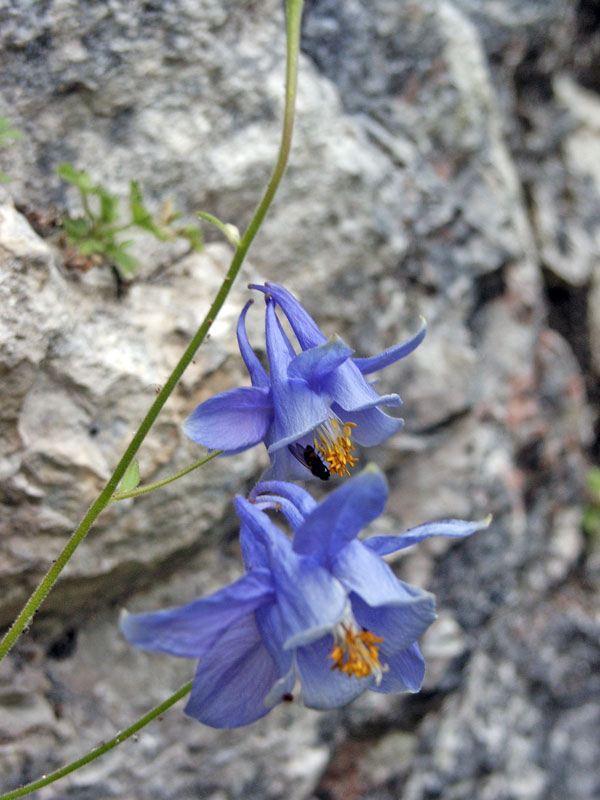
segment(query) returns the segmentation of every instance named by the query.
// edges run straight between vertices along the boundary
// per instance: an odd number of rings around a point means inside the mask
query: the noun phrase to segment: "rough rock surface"
[[[600,572],[598,541],[581,536],[582,478],[598,450],[595,435],[600,366],[599,172],[600,138],[600,17],[592,1],[479,0],[316,0],[306,6],[295,144],[284,184],[226,307],[140,453],[144,482],[166,475],[200,455],[180,434],[179,422],[203,398],[245,380],[232,333],[248,280],[274,279],[291,287],[327,333],[339,332],[362,356],[388,346],[426,317],[430,331],[421,349],[383,374],[382,387],[402,393],[406,426],[387,446],[361,455],[381,463],[390,481],[390,506],[376,527],[391,532],[434,517],[496,515],[491,530],[459,545],[432,541],[394,561],[399,576],[437,592],[440,617],[422,642],[429,669],[420,695],[388,698],[372,694],[335,713],[319,714],[288,704],[247,730],[218,733],[185,718],[178,708],[91,766],[38,793],[40,798],[201,798],[205,800],[472,800],[587,800],[600,794],[598,603]],[[60,0],[0,3],[0,109],[26,136],[1,156],[0,169],[14,177],[0,199],[0,535],[0,625],[8,624],[101,486],[201,318],[228,263],[228,249],[213,236],[202,255],[136,241],[144,273],[119,299],[109,274],[68,272],[60,250],[38,236],[27,223],[54,206],[77,210],[77,199],[53,171],[65,159],[123,195],[135,177],[155,208],[169,195],[190,215],[202,208],[243,228],[265,184],[278,145],[283,73],[283,16],[280,2],[123,2],[88,4]],[[148,497],[110,507],[89,535],[26,634],[0,667],[0,788],[7,790],[75,758],[136,718],[192,676],[193,663],[130,649],[115,632],[119,608],[146,609],[187,601],[238,576],[240,569],[231,496],[248,490],[266,462],[258,449],[232,459],[221,460]],[[251,338],[262,343],[260,304],[248,315]]]

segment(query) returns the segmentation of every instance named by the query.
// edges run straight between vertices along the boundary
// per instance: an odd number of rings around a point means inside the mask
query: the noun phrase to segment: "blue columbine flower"
[[[332,474],[347,475],[356,462],[354,442],[367,446],[379,444],[402,427],[403,420],[388,416],[378,406],[398,406],[402,402],[397,394],[378,395],[364,376],[373,373],[406,356],[420,344],[426,333],[425,321],[417,333],[406,341],[371,358],[352,358],[353,352],[338,336],[326,339],[310,316],[287,290],[273,283],[249,286],[264,293],[266,300],[266,344],[269,367],[267,374],[249,343],[245,327],[245,319],[251,300],[243,309],[237,327],[237,336],[242,357],[250,374],[252,386],[233,389],[217,395],[198,406],[183,424],[183,431],[196,443],[231,454],[245,450],[264,440],[272,462],[268,477],[283,479],[304,479],[313,475],[325,480]],[[296,353],[276,314],[277,305],[287,319],[298,341],[300,352]]]
[[[435,618],[433,595],[398,580],[381,556],[435,535],[463,537],[486,527],[490,523],[449,520],[422,525],[398,536],[378,536],[359,541],[358,531],[382,513],[387,495],[386,481],[376,468],[369,467],[317,505],[307,492],[296,485],[273,480],[258,485],[247,500],[237,496],[235,503],[241,521],[240,540],[247,572],[241,579],[209,596],[175,609],[135,615],[123,613],[120,626],[127,640],[140,647],[200,659],[185,713],[214,728],[231,728],[249,724],[267,714],[278,702],[292,699],[293,687],[298,679],[305,705],[318,710],[342,706],[367,690],[385,693],[419,691],[425,671],[417,640]],[[293,542],[276,527],[265,511],[276,508],[285,515],[294,531]]]

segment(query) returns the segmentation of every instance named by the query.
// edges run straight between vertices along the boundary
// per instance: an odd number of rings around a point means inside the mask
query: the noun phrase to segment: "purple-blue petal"
[[[207,652],[232,624],[274,597],[274,588],[269,571],[257,569],[207,597],[198,599],[180,607],[148,613],[132,614],[124,612],[120,620],[120,627],[123,634],[130,643],[144,649],[167,652],[177,656],[198,657]]]
[[[371,606],[395,605],[410,602],[419,597],[429,598],[433,596],[428,593],[404,583],[398,579],[390,567],[381,557],[365,546],[364,541],[355,539],[337,552],[331,563],[331,571],[343,584],[349,592],[353,592],[359,595]]]
[[[277,599],[284,623],[287,636],[285,648],[288,649],[312,642],[329,632],[342,618],[347,606],[347,595],[341,584],[325,569],[316,563],[312,558],[292,553],[289,558],[272,566]]]
[[[276,562],[280,558],[285,558],[287,553],[291,550],[291,543],[287,536],[273,523],[266,513],[262,512],[255,504],[240,496],[235,496],[234,503],[237,513],[247,530],[247,536],[252,538],[257,543],[262,546],[267,554],[269,563]]]
[[[264,645],[253,614],[249,614],[228,627],[220,640],[206,656],[199,661],[190,697],[185,709],[187,715],[215,728],[234,728],[250,724],[266,715],[272,708],[266,706],[265,699],[273,685],[280,677],[277,667]]]
[[[286,638],[286,632],[280,608],[277,603],[266,603],[257,609],[255,613],[256,622],[265,646],[276,664],[280,675],[288,675],[293,667],[293,651],[284,649]]]
[[[340,583],[311,557],[298,555],[293,549],[289,540],[256,505],[238,496],[234,501],[238,514],[250,532],[264,547],[267,553],[277,600],[285,626],[286,648],[316,639],[334,626],[343,615],[347,602],[346,593]]]
[[[383,638],[387,651],[391,653],[398,652],[405,649],[422,636],[427,629],[436,619],[435,608],[435,600],[433,595],[398,581],[404,589],[397,592],[398,597],[403,593],[404,599],[395,605],[390,604],[375,607],[367,604],[359,595],[351,595],[352,610],[357,621],[364,628]]]
[[[397,345],[387,349],[376,356],[364,358],[354,358],[353,362],[358,367],[362,374],[369,374],[382,369],[387,366],[407,356],[418,347],[425,337],[427,330],[427,325],[425,320],[421,317],[422,323],[420,329],[412,337]]]
[[[255,536],[254,532],[243,519],[240,526],[239,537],[241,551],[245,566],[248,571],[258,569],[269,569],[269,556],[263,542]]]
[[[212,449],[224,450],[229,453],[236,453],[254,446],[264,439],[273,418],[273,406],[269,390],[252,387],[239,387],[222,393],[210,398],[195,409],[184,422],[182,427],[185,434],[196,443]]]
[[[361,410],[371,408],[379,405],[396,406],[401,405],[401,398],[396,394],[380,396],[363,376],[352,360],[347,360],[333,372],[323,378],[322,383],[322,390],[338,405],[347,411]]]
[[[287,447],[282,447],[268,453],[272,463],[262,476],[265,480],[277,480],[281,479],[292,480],[312,480],[314,477],[307,467],[300,463],[290,452]]]
[[[240,351],[242,357],[250,375],[253,386],[260,388],[270,388],[270,378],[260,362],[249,342],[246,331],[245,320],[247,312],[253,301],[249,300],[244,307],[240,315],[237,326],[237,338]]]
[[[339,582],[310,556],[303,556],[293,551],[290,540],[254,504],[238,496],[234,501],[238,514],[249,530],[264,547],[267,552],[277,600],[285,627],[286,649],[316,639],[332,628],[342,618],[347,602],[346,593]]]
[[[379,685],[373,684],[371,690],[382,693],[418,692],[421,687],[425,672],[425,661],[416,642],[409,647],[397,653],[387,654],[385,650],[385,642],[380,651],[381,662],[389,668],[384,672],[382,680]]]
[[[250,493],[249,498],[255,499],[262,493],[274,493],[287,498],[293,503],[303,516],[307,515],[316,507],[317,503],[307,491],[301,487],[286,481],[274,480],[260,481]]]
[[[463,538],[471,535],[476,532],[487,529],[491,522],[491,516],[483,520],[472,522],[454,519],[442,520],[424,524],[411,529],[399,535],[374,536],[362,541],[364,545],[380,556],[386,555],[408,547],[417,543],[428,537],[441,535],[453,538]]]
[[[342,364],[347,361],[354,351],[345,344],[338,336],[334,336],[325,343],[302,352],[294,357],[288,368],[288,378],[304,380],[316,391],[320,390],[323,379]]]
[[[268,282],[263,286],[252,284],[248,287],[260,291],[274,299],[288,319],[302,349],[306,350],[324,343],[326,339],[314,321],[288,290],[276,284]]]
[[[404,424],[403,419],[391,417],[380,409],[375,407],[364,410],[349,412],[345,411],[334,403],[332,409],[343,422],[353,422],[357,425],[352,432],[352,438],[361,445],[369,447],[379,444],[397,432]]]
[[[275,417],[272,432],[272,442],[268,448],[269,455],[282,448],[312,434],[314,430],[331,416],[329,408],[320,396],[312,391],[303,381],[288,381],[285,386],[280,387],[275,401]]]
[[[293,503],[285,497],[278,495],[261,495],[253,501],[255,506],[262,511],[273,510],[283,513],[294,531],[304,522],[304,517]]]
[[[287,370],[292,358],[288,350],[289,341],[280,327],[275,310],[274,304],[271,300],[267,305],[266,316],[267,340],[267,348],[271,373],[273,403],[275,416],[273,426],[269,434],[270,445],[267,450],[271,453],[308,434],[329,417],[329,408],[321,397],[311,389],[305,381],[288,378]]]
[[[278,383],[287,380],[287,370],[291,361],[296,355],[287,336],[283,330],[276,314],[275,305],[274,301],[268,301],[266,306],[265,319],[265,335],[271,382]]]
[[[361,626],[384,638],[387,647],[392,653],[404,649],[421,636],[435,619],[435,600],[433,595],[399,580],[388,565],[378,556],[363,545],[362,541],[354,540],[338,553],[331,566],[332,572],[350,593],[353,613]]]
[[[302,687],[302,695],[305,706],[319,710],[331,709],[347,704],[365,691],[374,686],[373,676],[362,678],[344,674],[337,670],[332,670],[333,663],[329,655],[332,651],[334,639],[330,636],[326,636],[307,646],[301,647],[296,650],[296,664]]]
[[[387,496],[387,485],[381,472],[372,466],[365,469],[350,481],[344,483],[328,496],[307,518],[294,536],[294,548],[298,553],[309,554],[321,563],[328,565],[338,552],[357,536],[360,530],[383,513]]]

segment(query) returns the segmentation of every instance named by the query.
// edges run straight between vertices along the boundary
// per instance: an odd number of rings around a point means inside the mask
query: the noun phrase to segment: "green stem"
[[[291,145],[294,119],[300,40],[300,28],[303,0],[287,0],[287,52],[285,105],[282,134],[278,159],[262,199],[239,245],[238,250],[242,250],[242,259],[259,229],[276,192],[286,167]]]
[[[179,471],[165,478],[151,484],[144,485],[130,491],[121,493],[117,493],[111,498],[111,502],[119,501],[142,495],[148,493],[164,486],[182,477],[207,463],[222,453],[222,450],[217,450],[212,452],[203,458],[191,464]]]
[[[287,57],[285,105],[282,134],[278,157],[272,174],[263,196],[235,253],[228,271],[218,292],[204,320],[143,420],[105,487],[90,508],[65,547],[25,605],[13,624],[0,643],[0,660],[7,654],[45,598],[60,573],[101,512],[109,505],[119,483],[164,405],[190,363],[209,330],[222,306],[241,267],[247,252],[267,213],[285,170],[289,154],[293,128],[297,78],[301,15],[303,0],[287,0]]]
[[[92,228],[94,228],[97,221],[96,217],[92,211],[89,204],[88,200],[87,193],[80,189],[80,195],[84,212],[87,217],[92,224]]]
[[[12,800],[26,795],[43,787],[88,764],[92,761],[101,756],[132,736],[154,719],[165,711],[190,692],[193,681],[190,681],[182,687],[166,700],[155,707],[131,726],[118,734],[110,740],[100,745],[79,759],[39,779],[0,796],[0,800]]]
[[[133,221],[132,222],[112,227],[108,227],[104,230],[104,234],[107,235],[113,236],[126,230],[131,229],[134,225]]]

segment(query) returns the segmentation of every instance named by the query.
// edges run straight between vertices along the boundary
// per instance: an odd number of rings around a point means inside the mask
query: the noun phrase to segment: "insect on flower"
[[[307,467],[314,476],[323,480],[329,480],[330,476],[330,471],[324,460],[323,456],[312,445],[307,445],[303,448],[301,444],[295,443],[287,446],[293,456],[302,464]]]
[[[241,354],[250,375],[252,386],[235,388],[217,395],[198,406],[184,422],[183,431],[196,443],[233,455],[264,441],[271,460],[271,467],[265,477],[281,479],[305,479],[312,476],[325,480],[331,475],[348,477],[358,461],[355,450],[356,444],[368,447],[379,444],[401,428],[403,421],[383,412],[379,406],[398,406],[402,402],[397,394],[378,395],[365,377],[406,356],[418,346],[425,336],[426,326],[424,321],[419,331],[406,341],[371,358],[353,358],[353,351],[337,336],[326,339],[312,318],[287,290],[276,284],[250,285],[266,296],[265,327],[269,373],[264,369],[246,337],[245,320],[251,301],[242,309],[237,328],[237,336]],[[277,314],[277,308],[284,314],[296,336],[298,353],[283,328]]]

